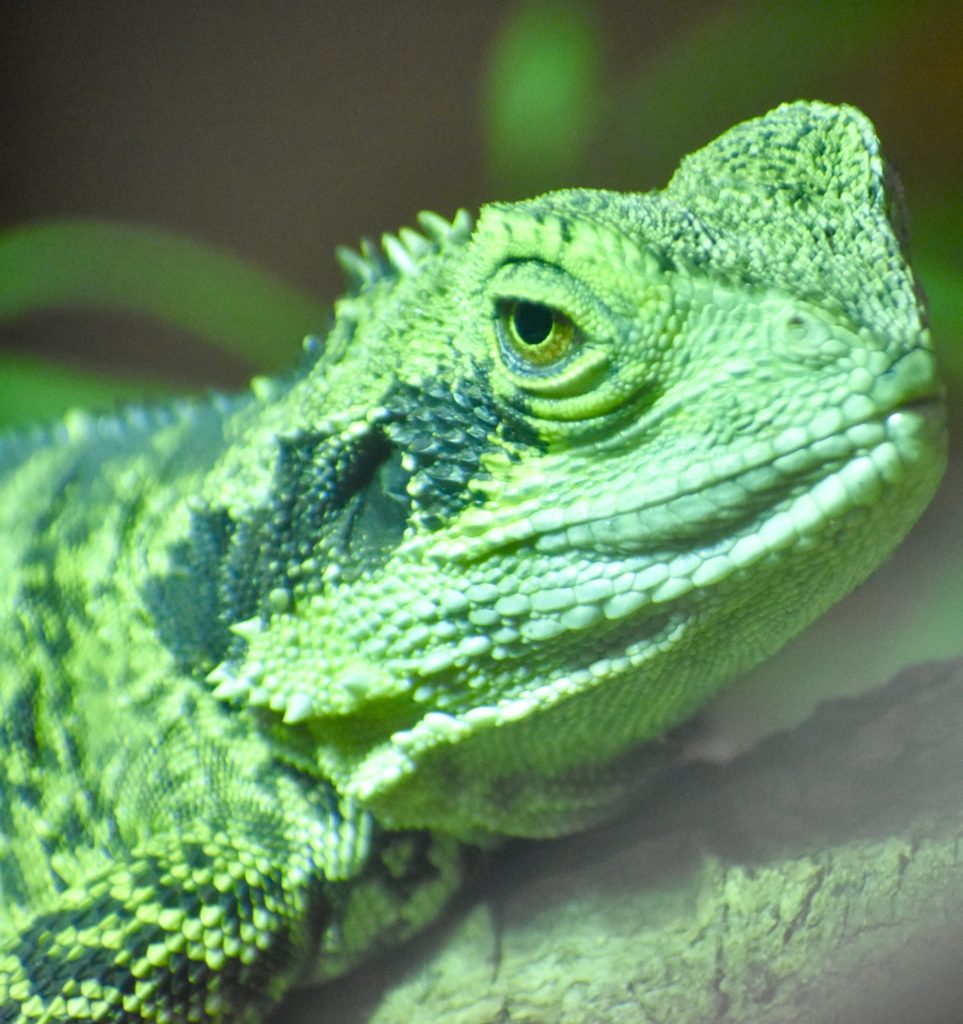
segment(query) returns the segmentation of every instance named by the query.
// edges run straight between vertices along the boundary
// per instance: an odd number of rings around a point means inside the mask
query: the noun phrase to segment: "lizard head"
[[[255,616],[233,627],[241,647],[214,675],[221,695],[273,708],[278,736],[298,732],[324,772],[392,825],[437,828],[470,838],[488,830],[540,835],[576,827],[604,812],[614,794],[606,765],[689,716],[724,682],[776,649],[871,572],[913,523],[935,489],[944,460],[939,388],[919,295],[895,230],[892,192],[872,125],[852,108],[798,102],[738,126],[686,160],[663,192],[633,195],[576,189],[484,208],[477,222],[426,220],[429,238],[403,233],[385,244],[390,273],[368,253],[347,259],[358,283],[342,304],[326,351],[293,390],[314,425],[287,438],[277,488],[298,507],[287,516],[307,538],[297,565]]]

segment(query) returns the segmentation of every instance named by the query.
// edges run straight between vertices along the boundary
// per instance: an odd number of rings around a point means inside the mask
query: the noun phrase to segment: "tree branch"
[[[963,931],[963,867],[958,852],[963,823],[963,671],[963,661],[915,666],[875,693],[827,704],[802,728],[772,738],[727,765],[690,764],[671,773],[617,825],[553,843],[515,843],[495,856],[462,913],[407,955],[437,947],[384,995],[376,1009],[364,1009],[365,994],[385,982],[384,965],[355,973],[329,994],[315,993],[307,1020],[369,1021],[378,1024],[442,1021],[446,1024],[640,1024],[644,1022],[805,1022],[957,1021],[963,1016],[963,984],[958,967]]]

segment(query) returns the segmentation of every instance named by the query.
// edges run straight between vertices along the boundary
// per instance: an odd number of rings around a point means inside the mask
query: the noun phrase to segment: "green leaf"
[[[932,0],[910,5],[900,0],[879,0],[868,6],[864,0],[801,0],[776,7],[767,0],[754,0],[736,5],[720,6],[666,46],[633,82],[613,93],[606,121],[608,129],[597,136],[606,149],[607,162],[621,175],[631,168],[643,179],[630,187],[648,187],[663,180],[674,167],[680,153],[690,152],[731,124],[757,114],[782,101],[800,98],[846,99],[835,95],[833,85],[842,67],[850,74],[861,64],[878,61],[887,44],[928,9],[939,10]]]
[[[957,397],[963,395],[963,264],[961,242],[963,235],[963,196],[949,195],[928,202],[913,210],[910,220],[913,261],[929,300],[932,328],[943,371],[952,394]]]
[[[917,272],[929,300],[932,329],[942,371],[950,390],[957,396],[963,395],[963,269],[927,259],[915,260]]]
[[[303,336],[323,330],[328,318],[323,306],[230,253],[158,229],[88,220],[64,221],[57,220],[19,227],[0,234],[0,323],[37,311],[68,307],[112,308],[152,316],[182,328],[266,371],[291,365]]]
[[[55,365],[33,357],[4,354],[0,359],[0,429],[57,418],[71,408],[109,409],[123,402],[159,397],[167,393],[159,383],[141,379],[127,380],[88,373]]]
[[[555,0],[521,5],[505,25],[494,46],[483,90],[486,146],[490,182],[497,193],[531,194],[572,179],[590,146],[600,103],[600,35],[584,4]]]

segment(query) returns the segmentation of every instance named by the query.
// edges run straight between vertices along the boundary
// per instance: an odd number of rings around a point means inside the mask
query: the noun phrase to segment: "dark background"
[[[153,2],[114,0],[85,3],[14,0],[6,4],[0,46],[0,228],[53,216],[93,216],[162,226],[234,250],[327,302],[339,293],[342,278],[331,256],[333,246],[410,223],[422,207],[446,214],[525,189],[494,171],[485,137],[485,76],[499,33],[522,5],[504,0],[483,3],[421,2]],[[732,54],[730,67],[705,67],[697,51],[731,15],[752,4],[678,2],[579,5],[600,31],[604,114],[593,126],[598,142],[564,178],[550,167],[529,189],[573,184],[645,189],[661,185],[680,156],[738,120],[800,95],[853,102],[873,117],[911,196],[918,201],[958,183],[963,160],[963,5],[918,3],[919,14],[876,49],[877,4],[843,4],[860,26],[845,37],[829,38],[808,67],[798,54],[812,43],[805,18],[774,13],[759,40]],[[49,352],[90,368],[136,371],[194,383],[239,384],[247,369],[168,327],[86,312],[68,318],[48,313],[0,328],[0,348]],[[695,49],[689,80],[658,77],[669,52]],[[770,5],[773,12],[790,12],[795,5]]]
[[[104,0],[89,3],[7,0],[0,40],[0,229],[43,218],[83,216],[154,225],[235,251],[328,304],[341,290],[341,274],[331,255],[335,245],[412,223],[420,208],[450,216],[457,208],[569,184],[646,190],[663,184],[680,157],[737,121],[797,97],[852,102],[871,116],[906,187],[925,284],[932,288],[926,260],[963,271],[963,234],[950,223],[963,206],[963,4],[920,2],[893,32],[880,30],[896,6],[887,2],[709,3],[702,0],[575,5],[598,30],[598,107],[573,144],[576,159],[540,161],[544,124],[514,143],[518,174],[497,144],[490,122],[492,57],[519,11],[537,6],[512,0],[332,3]],[[170,326],[142,318],[76,311],[38,313],[0,327],[0,351],[41,353],[89,369],[153,376],[181,385],[240,386],[250,368]],[[838,653],[846,643],[860,665],[879,635],[896,635],[891,603],[910,604],[908,570],[893,564],[862,592],[867,611],[850,602],[834,620],[843,633],[819,634],[796,660],[809,686],[820,651]],[[961,561],[957,492],[944,491],[943,512],[931,513],[904,564]],[[771,678],[760,678],[728,712],[730,720],[761,722],[785,712],[762,707],[761,693],[772,694]],[[334,986],[326,997],[338,1020],[361,984],[376,989],[386,983],[377,970]],[[943,298],[936,337],[948,355],[960,348],[960,293],[954,307]],[[717,40],[749,9],[772,11],[720,52]],[[797,699],[792,654],[763,671],[783,681],[783,705]],[[844,9],[847,31],[827,30],[816,14]],[[850,687],[856,674],[843,658],[844,679],[823,680],[825,693]],[[947,653],[938,640],[911,657]],[[958,615],[947,628],[958,644]],[[563,134],[572,126],[561,122],[548,128]]]

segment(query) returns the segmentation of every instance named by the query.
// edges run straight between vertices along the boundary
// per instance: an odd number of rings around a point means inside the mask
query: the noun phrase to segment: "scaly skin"
[[[631,750],[682,721],[738,672],[769,654],[871,572],[917,518],[940,478],[944,448],[937,381],[919,298],[893,227],[883,161],[870,123],[853,108],[798,103],[738,126],[684,161],[665,191],[638,196],[576,189],[484,208],[474,229],[467,215],[385,239],[385,256],[341,254],[354,280],[329,336],[288,379],[256,382],[250,393],[106,418],[74,416],[51,430],[10,438],[0,448],[0,586],[4,587],[0,685],[1,1021],[255,1021],[298,979],[329,976],[427,922],[458,883],[462,843],[575,830],[611,812],[630,785]]]

